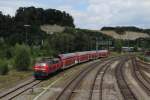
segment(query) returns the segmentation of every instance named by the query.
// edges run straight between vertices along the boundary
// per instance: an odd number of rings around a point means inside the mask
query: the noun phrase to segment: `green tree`
[[[43,44],[43,48],[45,52],[44,51],[44,56],[53,56],[55,52],[55,51],[52,47],[50,41],[47,39],[46,38]]]
[[[0,75],[6,75],[8,72],[9,71],[7,62],[4,60],[0,60]]]
[[[136,45],[134,45],[134,50],[135,52],[138,51],[138,46]]]
[[[15,68],[19,71],[24,71],[28,70],[31,63],[31,61],[30,50],[28,46],[24,45],[18,45],[18,43],[15,47],[15,53],[14,64]]]
[[[114,46],[115,46],[115,50],[120,53],[122,50],[122,40],[116,40]]]

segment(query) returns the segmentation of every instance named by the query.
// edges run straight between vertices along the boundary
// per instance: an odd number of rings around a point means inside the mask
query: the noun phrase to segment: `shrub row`
[[[25,71],[29,70],[29,67],[31,63],[31,61],[30,48],[27,46],[23,44],[24,45],[21,45],[17,44],[14,48],[14,56],[12,57],[13,63],[11,63],[13,67],[14,68],[18,71]],[[6,75],[9,71],[8,63],[6,63],[10,61],[6,61],[9,59],[5,60],[7,59],[4,60],[0,59],[0,75]]]
[[[4,60],[0,60],[0,75],[6,75],[8,72],[9,71],[7,62]]]

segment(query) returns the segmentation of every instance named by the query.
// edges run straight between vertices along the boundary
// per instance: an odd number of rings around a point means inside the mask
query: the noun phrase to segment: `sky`
[[[74,22],[77,28],[94,29],[99,29],[104,26],[135,26],[145,28],[150,28],[150,0],[0,0],[0,11],[2,11],[4,15],[5,14],[9,14],[12,16],[14,16],[16,11],[19,7],[28,7],[30,6],[41,7],[45,9],[50,8],[59,9],[57,10],[65,11],[73,16],[74,20]]]

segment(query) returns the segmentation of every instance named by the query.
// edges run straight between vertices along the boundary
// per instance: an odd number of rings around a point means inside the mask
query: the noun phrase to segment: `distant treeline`
[[[124,27],[123,25],[123,27],[119,26],[115,27],[105,27],[101,28],[102,31],[107,30],[112,30],[117,32],[118,33],[124,33],[126,31],[139,32],[147,33],[150,34],[150,29],[144,29],[132,26],[128,26]]]
[[[15,16],[14,19],[17,22],[19,22],[23,24],[28,24],[32,25],[36,24],[37,25],[48,24],[53,25],[55,24],[63,26],[67,26],[74,27],[74,23],[73,23],[74,21],[71,15],[70,15],[64,11],[62,11],[54,9],[45,9],[41,8],[29,7],[20,7],[17,11]]]
[[[56,33],[48,36],[48,38],[50,45],[51,50],[58,51],[56,52],[63,53],[74,52],[79,51],[83,51],[96,50],[96,42],[105,41],[110,41],[108,40],[112,41],[114,40],[113,38],[107,35],[103,34],[100,32],[93,31],[84,29],[78,29],[70,28],[66,28],[64,32],[60,33]],[[107,49],[108,47],[108,45],[100,45],[99,44],[98,49],[105,49],[103,48]]]
[[[70,15],[64,11],[60,11],[55,9],[47,9],[31,7],[20,7],[16,12],[15,16],[11,17],[10,15],[3,15],[1,11],[0,14],[0,38],[3,40],[7,40],[4,42],[6,42],[13,45],[17,43],[27,43],[30,45],[34,44],[38,44],[39,42],[39,41],[43,40],[44,37],[46,33],[42,31],[41,32],[40,25],[47,24],[53,25],[55,24],[63,26],[71,27],[75,27],[74,25],[74,21],[71,15]]]

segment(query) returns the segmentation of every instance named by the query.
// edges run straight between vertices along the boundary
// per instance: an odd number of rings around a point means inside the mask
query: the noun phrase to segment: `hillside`
[[[126,31],[122,34],[115,33],[117,32],[113,30],[101,30],[103,31],[98,31],[108,36],[110,36],[116,39],[121,39],[126,40],[130,39],[128,40],[134,40],[140,38],[146,38],[150,37],[149,35],[143,32],[136,32],[130,31]],[[58,25],[42,25],[41,27],[41,31],[42,30],[48,34],[50,34],[54,32],[63,32],[65,29],[66,28]]]
[[[40,27],[42,31],[46,32],[48,34],[52,34],[54,32],[63,32],[65,28],[66,27],[64,27],[57,25],[41,25]]]
[[[116,39],[130,40],[134,40],[140,38],[146,38],[150,37],[148,34],[141,32],[135,32],[129,31],[125,31],[124,34],[119,34],[114,31],[110,30],[105,30],[107,31],[99,31],[106,35],[108,35]]]

